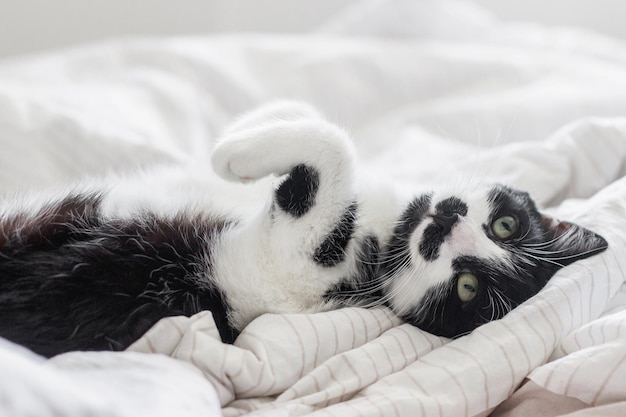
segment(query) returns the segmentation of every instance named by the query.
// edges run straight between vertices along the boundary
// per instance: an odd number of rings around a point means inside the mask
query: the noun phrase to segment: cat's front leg
[[[228,267],[239,271],[238,280],[249,281],[233,289],[240,293],[250,292],[249,297],[265,296],[271,290],[276,296],[269,296],[269,311],[287,311],[318,302],[330,285],[335,285],[340,276],[345,276],[350,266],[350,246],[357,222],[357,207],[354,186],[355,155],[352,144],[348,136],[342,129],[320,118],[305,116],[285,118],[269,114],[267,119],[230,132],[217,145],[212,160],[213,168],[222,177],[232,181],[249,182],[271,175],[277,176],[268,206],[241,230],[237,244],[227,245],[234,249],[239,243],[247,248],[249,258],[236,263],[234,254]],[[250,275],[263,276],[255,281]]]

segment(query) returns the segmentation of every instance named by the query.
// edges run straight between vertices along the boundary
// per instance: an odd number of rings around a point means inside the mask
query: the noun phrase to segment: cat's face
[[[449,337],[462,335],[489,321],[500,318],[512,309],[538,292],[558,269],[574,261],[602,251],[607,247],[606,241],[598,235],[586,229],[569,223],[556,221],[540,213],[528,194],[503,186],[498,185],[468,192],[454,192],[427,194],[415,199],[405,210],[388,248],[385,269],[393,272],[385,287],[385,298],[392,309],[406,321],[434,334]]]

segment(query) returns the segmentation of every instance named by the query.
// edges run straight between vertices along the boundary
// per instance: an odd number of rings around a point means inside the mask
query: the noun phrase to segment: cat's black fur
[[[227,322],[228,305],[220,290],[198,279],[198,274],[204,274],[199,265],[203,257],[209,256],[210,241],[229,224],[219,219],[178,217],[166,219],[147,214],[134,221],[103,221],[99,215],[100,196],[88,195],[70,197],[44,207],[31,219],[16,218],[4,220],[0,225],[0,335],[45,356],[50,356],[70,350],[121,350],[127,347],[161,318],[176,315],[192,315],[203,310],[211,310],[223,340],[233,342],[237,332]]]
[[[73,350],[121,350],[127,348],[161,318],[177,315],[189,316],[210,309],[223,341],[233,343],[241,328],[233,325],[233,294],[227,294],[214,275],[217,242],[239,227],[239,219],[182,209],[169,215],[157,214],[147,207],[130,217],[104,216],[101,204],[108,195],[104,192],[71,194],[31,211],[0,215],[0,336],[23,345],[46,357]],[[494,187],[488,197],[492,211],[483,232],[496,244],[510,253],[509,260],[500,262],[461,255],[452,260],[453,275],[413,302],[410,309],[394,305],[390,283],[420,255],[426,264],[438,261],[442,245],[468,212],[468,203],[456,197],[447,197],[432,206],[433,194],[424,194],[408,201],[387,242],[372,234],[357,235],[361,214],[361,203],[354,195],[345,197],[335,214],[315,213],[314,222],[302,220],[319,205],[323,174],[317,167],[295,163],[275,189],[266,220],[271,227],[280,219],[300,230],[306,242],[313,241],[313,247],[300,250],[308,259],[296,260],[293,265],[312,263],[311,271],[321,276],[345,265],[351,253],[353,266],[320,296],[329,306],[358,305],[369,302],[386,303],[408,322],[438,335],[454,337],[464,334],[490,320],[497,319],[539,291],[560,267],[602,251],[607,247],[605,240],[592,232],[567,223],[558,223],[541,215],[527,194],[502,186]],[[520,228],[509,240],[496,239],[488,225],[502,214],[513,215],[520,221]],[[474,299],[463,303],[454,293],[458,275],[469,270],[481,281]],[[576,228],[579,238],[593,240],[593,245],[573,245],[559,239],[570,228]],[[408,243],[418,225],[429,222],[421,238],[416,255]],[[532,251],[540,246],[545,250],[540,256]],[[290,259],[277,259],[280,264],[289,264]],[[243,251],[236,256],[254,256]],[[257,288],[259,297],[267,289]],[[322,221],[321,233],[316,229]],[[292,236],[282,233],[284,240]]]

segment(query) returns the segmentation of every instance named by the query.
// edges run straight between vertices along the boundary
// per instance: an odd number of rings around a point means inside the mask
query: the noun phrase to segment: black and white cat
[[[279,103],[248,114],[227,131],[213,153],[212,167],[223,179],[243,183],[272,177],[264,204],[247,195],[265,187],[212,181],[167,170],[133,178],[83,186],[64,194],[31,197],[19,203],[7,202],[0,215],[0,335],[47,357],[71,350],[120,350],[129,346],[162,317],[193,314],[210,309],[224,342],[232,342],[245,325],[262,313],[317,312],[348,305],[387,305],[406,321],[435,334],[454,338],[503,315],[539,291],[560,267],[599,252],[608,246],[603,238],[586,229],[541,215],[527,194],[502,185],[443,189],[401,197],[388,186],[358,185],[354,149],[345,132],[321,118],[314,110],[302,104]]]

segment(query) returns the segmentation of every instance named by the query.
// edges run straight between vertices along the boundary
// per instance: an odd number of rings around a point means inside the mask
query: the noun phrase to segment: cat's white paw
[[[235,139],[234,137],[225,138],[214,150],[211,162],[214,170],[218,175],[227,180],[237,182],[250,182],[264,177],[272,173],[264,168],[262,161],[264,157],[262,143],[257,143],[253,140],[246,140],[238,135]],[[254,136],[254,131],[249,133]]]
[[[262,126],[266,124],[273,123],[281,120],[285,121],[308,120],[323,120],[322,116],[311,106],[303,102],[282,100],[268,103],[243,115],[227,127],[222,136],[229,136],[239,131]]]
[[[274,141],[270,136],[298,135],[297,122],[312,121],[324,122],[320,115],[314,108],[307,104],[295,101],[275,101],[249,112],[240,117],[225,130],[212,156],[212,166],[216,173],[225,179],[238,182],[250,182],[264,177],[273,173],[280,175],[289,171],[285,164],[276,164],[273,159],[280,158],[281,147],[273,145]],[[286,127],[291,132],[285,132]]]
[[[274,120],[229,132],[218,143],[211,160],[213,168],[218,175],[230,181],[249,182],[274,174],[280,176],[288,173],[291,169],[300,164],[312,166],[322,172],[336,173],[340,170],[345,171],[345,166],[353,163],[353,151],[351,142],[343,130],[321,119],[298,118],[294,120]]]

